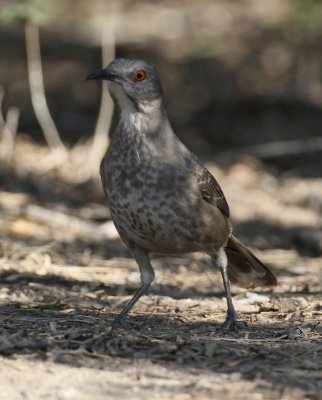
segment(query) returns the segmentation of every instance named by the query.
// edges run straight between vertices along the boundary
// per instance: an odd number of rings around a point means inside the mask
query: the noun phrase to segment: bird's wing
[[[228,204],[226,200],[223,192],[219,184],[213,176],[207,169],[203,167],[198,177],[198,183],[200,192],[204,200],[210,204],[217,206],[224,216],[228,217],[230,216],[229,208]]]

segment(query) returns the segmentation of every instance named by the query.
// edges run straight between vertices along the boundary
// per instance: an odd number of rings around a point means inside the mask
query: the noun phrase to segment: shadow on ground
[[[182,370],[192,368],[199,370],[210,370],[219,373],[231,374],[238,373],[246,380],[260,379],[283,386],[288,385],[309,391],[312,395],[318,395],[322,389],[321,375],[322,363],[322,348],[319,344],[319,336],[322,332],[320,327],[313,323],[304,326],[290,322],[284,323],[250,323],[246,329],[238,333],[228,333],[223,331],[218,322],[207,319],[199,312],[193,312],[189,315],[185,312],[151,313],[147,315],[137,315],[128,317],[128,329],[111,331],[111,324],[113,316],[109,310],[98,310],[81,304],[79,308],[59,309],[51,302],[33,305],[9,304],[0,307],[1,329],[0,353],[8,358],[22,354],[51,359],[59,363],[103,369],[120,358],[131,360],[148,359],[155,364],[168,365],[172,368]]]

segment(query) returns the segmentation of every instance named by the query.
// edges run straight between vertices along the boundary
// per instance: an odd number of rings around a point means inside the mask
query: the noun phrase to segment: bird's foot
[[[114,319],[112,324],[112,328],[113,330],[118,329],[129,329],[130,327],[130,326],[126,321],[126,316],[121,314],[118,314]]]
[[[233,332],[238,332],[238,331],[246,328],[247,327],[247,323],[244,321],[240,321],[235,317],[227,317],[225,322],[222,325],[223,330]]]

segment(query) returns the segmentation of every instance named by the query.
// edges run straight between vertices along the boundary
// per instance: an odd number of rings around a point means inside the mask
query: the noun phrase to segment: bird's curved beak
[[[108,69],[99,69],[94,71],[87,76],[86,80],[91,80],[98,79],[114,81],[117,77],[117,75],[112,73],[113,72],[108,71]]]

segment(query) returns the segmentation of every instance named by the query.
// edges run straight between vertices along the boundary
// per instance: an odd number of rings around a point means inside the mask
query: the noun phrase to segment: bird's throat
[[[153,100],[148,102],[140,102],[136,104],[136,107],[120,107],[120,122],[128,129],[134,129],[140,134],[154,134],[159,128],[164,120],[165,116],[161,105],[159,100]]]
[[[129,96],[121,85],[115,82],[108,82],[108,89],[119,112],[119,123],[127,130],[133,130],[140,134],[152,134],[158,129],[166,117],[166,113],[161,98],[158,98],[146,100],[137,99],[136,101]]]

